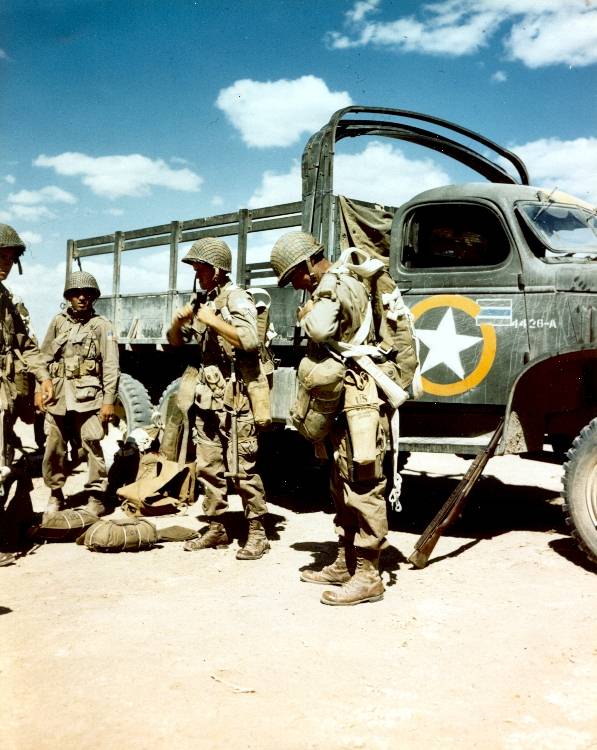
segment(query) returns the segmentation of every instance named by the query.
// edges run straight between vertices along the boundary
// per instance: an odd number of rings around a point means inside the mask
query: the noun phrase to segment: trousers
[[[88,466],[88,474],[84,489],[88,494],[103,494],[107,487],[107,469],[100,442],[104,435],[104,429],[99,419],[97,411],[79,412],[67,411],[65,415],[54,415],[46,412],[44,426],[46,444],[42,467],[43,478],[46,485],[52,490],[63,488],[66,480],[65,465],[67,450],[67,441],[79,442],[85,453]]]
[[[334,454],[330,475],[330,491],[335,509],[334,525],[337,536],[343,536],[356,547],[373,550],[379,550],[388,532],[388,525],[385,492],[387,478],[380,469],[378,478],[358,479],[358,475],[353,476],[354,469],[351,465],[350,437],[345,419],[341,416],[335,424],[331,436]],[[378,440],[379,466],[381,466],[385,449],[385,433],[380,429]]]
[[[232,464],[231,415],[227,409],[212,409],[206,410],[195,407],[195,416],[193,434],[193,441],[196,447],[196,460],[197,476],[203,486],[204,492],[203,508],[206,515],[213,517],[223,514],[228,510],[227,494],[228,490],[228,478],[224,475]],[[255,470],[258,443],[254,419],[246,398],[237,416],[238,452],[238,463],[240,472],[244,475],[236,484],[237,491],[240,496],[246,519],[257,518],[267,513],[263,483],[260,476]]]

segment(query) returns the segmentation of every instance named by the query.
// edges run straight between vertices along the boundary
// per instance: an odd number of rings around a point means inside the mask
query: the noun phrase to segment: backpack
[[[382,260],[371,257],[367,251],[354,247],[344,249],[331,271],[334,276],[348,273],[363,283],[370,292],[371,309],[377,347],[385,356],[385,361],[379,364],[381,370],[404,389],[408,389],[413,398],[420,398],[422,391],[418,351],[418,342],[415,335],[414,322],[412,314],[404,302],[398,287]]]
[[[400,291],[390,273],[385,267],[370,278],[371,299],[375,332],[379,347],[386,353],[386,358],[397,370],[394,378],[403,389],[409,389],[415,399],[422,395],[420,368],[418,352],[418,342],[415,335],[414,322],[412,314],[404,302]],[[392,378],[392,373],[388,373]]]

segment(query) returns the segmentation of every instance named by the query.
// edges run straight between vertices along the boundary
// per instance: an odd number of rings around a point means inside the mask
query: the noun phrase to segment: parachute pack
[[[415,336],[414,322],[412,314],[404,302],[400,291],[383,262],[362,249],[350,247],[342,252],[338,260],[327,273],[338,276],[347,273],[353,275],[366,285],[370,292],[372,320],[375,332],[377,354],[383,355],[383,360],[379,364],[379,368],[403,389],[408,389],[412,398],[419,398],[422,393],[417,340]]]

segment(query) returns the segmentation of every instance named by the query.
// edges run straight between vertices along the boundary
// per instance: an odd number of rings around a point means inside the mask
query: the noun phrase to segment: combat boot
[[[65,505],[65,501],[62,489],[52,489],[48,503],[44,512],[42,521],[45,521],[56,513],[64,509]]]
[[[255,560],[260,558],[271,548],[263,526],[259,518],[254,518],[249,520],[249,527],[248,536],[245,545],[237,551],[236,556],[237,560]]]
[[[182,548],[186,551],[195,551],[210,548],[221,548],[229,546],[229,538],[226,529],[222,523],[210,520],[208,530],[201,536],[195,539],[187,540]]]
[[[339,590],[331,591],[324,591],[321,597],[321,602],[328,605],[339,606],[348,606],[366,602],[374,602],[383,598],[384,588],[378,569],[379,559],[379,550],[367,550],[356,548],[356,572]]]
[[[337,556],[334,562],[319,571],[308,569],[301,572],[300,581],[326,585],[341,585],[348,582],[355,570],[354,548],[351,544],[347,545],[344,539],[340,537],[338,544]]]
[[[97,495],[91,495],[88,499],[87,504],[82,508],[90,513],[99,517],[107,514],[107,509],[103,501],[103,498]]]

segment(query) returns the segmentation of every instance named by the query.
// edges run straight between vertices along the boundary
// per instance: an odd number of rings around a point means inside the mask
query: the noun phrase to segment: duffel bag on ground
[[[150,549],[158,542],[158,535],[156,527],[147,520],[140,518],[125,518],[127,519],[100,520],[89,528],[77,540],[77,544],[85,545],[91,551],[106,552],[137,551]]]
[[[98,517],[84,509],[69,509],[62,511],[55,512],[39,525],[32,529],[30,536],[37,541],[58,542],[71,542],[76,540],[83,532],[94,524],[99,521]]]

